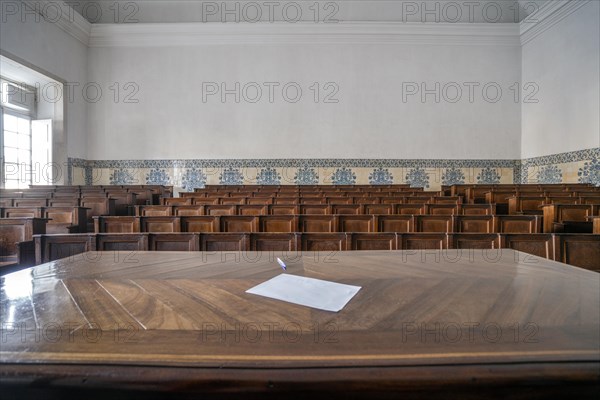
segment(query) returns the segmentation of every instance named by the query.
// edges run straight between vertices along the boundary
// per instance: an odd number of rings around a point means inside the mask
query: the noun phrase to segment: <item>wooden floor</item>
[[[488,250],[323,252],[287,253],[288,273],[362,286],[357,295],[337,314],[244,293],[248,289],[283,272],[270,252],[89,252],[0,277],[2,332],[0,354],[0,390],[9,395],[30,397],[75,394],[98,398],[117,393],[157,397],[179,391],[178,396],[202,394],[223,399],[239,393],[251,397],[272,396],[332,398],[332,392],[346,392],[350,397],[459,398],[554,398],[563,396],[595,397],[600,387],[600,280],[596,273],[508,249]]]

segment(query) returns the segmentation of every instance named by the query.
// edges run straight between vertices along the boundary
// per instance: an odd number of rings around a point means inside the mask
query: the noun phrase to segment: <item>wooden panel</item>
[[[594,271],[600,272],[600,236],[591,234],[587,235],[583,234],[555,234],[555,256],[556,260],[572,265]]]
[[[544,219],[544,232],[548,233],[553,231],[553,223],[561,223],[567,221],[574,221],[583,222],[587,221],[587,217],[594,215],[593,209],[593,205],[558,204],[553,204],[551,205],[547,205],[543,207]]]
[[[399,234],[399,248],[405,250],[409,249],[416,250],[449,249],[449,236],[444,233],[409,233],[407,234]]]
[[[392,204],[365,204],[364,207],[364,213],[367,214],[379,214],[384,215],[394,214],[395,206]]]
[[[159,205],[140,205],[135,207],[135,216],[169,216],[173,215],[173,206]]]
[[[331,206],[327,204],[303,204],[299,206],[299,210],[300,214],[311,215],[322,215],[333,214],[331,211]]]
[[[250,236],[250,247],[251,251],[272,251],[295,252],[299,247],[299,234],[295,233],[255,233]]]
[[[13,206],[16,207],[45,207],[49,204],[47,204],[47,199],[45,198],[37,199],[19,198],[15,198],[17,199],[13,199]]]
[[[267,215],[268,213],[268,209],[267,205],[239,205],[237,208],[237,214],[240,215],[256,216],[261,215]]]
[[[396,207],[396,214],[407,215],[418,215],[425,214],[425,208],[424,204],[397,204]]]
[[[592,217],[593,227],[593,233],[596,234],[600,234],[600,216],[594,216],[596,217]]]
[[[495,221],[493,215],[459,215],[455,217],[455,222],[456,232],[473,233],[495,233],[495,228],[494,223]]]
[[[236,206],[234,205],[207,205],[203,206],[205,207],[204,211],[206,215],[212,215],[216,216],[225,215],[236,215]]]
[[[414,232],[414,219],[412,215],[380,215],[376,216],[376,220],[377,232]]]
[[[344,214],[349,215],[347,214],[355,215],[362,214],[362,205],[358,204],[331,204],[331,213],[334,214]]]
[[[199,242],[199,235],[192,233],[170,233],[153,234],[155,233],[148,235],[149,241],[149,250],[154,251],[198,251],[200,247]]]
[[[246,204],[251,205],[269,205],[273,203],[273,199],[270,197],[266,197],[264,198],[247,198],[246,203]]]
[[[395,233],[374,233],[370,234],[358,233],[351,233],[351,239],[350,250],[397,250],[398,247],[397,242],[397,237]]]
[[[485,193],[485,202],[489,204],[494,204],[492,203],[500,204],[504,204],[508,205],[509,198],[515,195],[515,189],[503,190],[499,189],[495,190],[489,191]]]
[[[220,227],[219,220],[220,217],[216,216],[185,216],[181,218],[181,232],[194,232],[198,233],[203,232],[209,233],[212,232],[219,232]]]
[[[596,194],[595,193],[592,197],[591,195],[585,196],[580,196],[579,199],[579,204],[592,204],[596,205],[600,204],[600,195]]]
[[[260,232],[298,232],[298,221],[296,216],[292,215],[270,215],[266,216],[259,216],[259,228]]]
[[[428,196],[408,196],[410,197],[406,197],[406,203],[411,204],[423,204],[427,203],[431,201],[432,197]]]
[[[44,218],[43,213],[44,207],[15,207],[9,208],[7,207],[2,209],[2,218]]]
[[[327,203],[327,199],[320,197],[301,197],[298,202],[299,204],[310,205],[326,204]]]
[[[451,215],[458,214],[460,206],[453,204],[448,204],[443,203],[439,204],[424,204],[425,210],[425,214],[438,215]]]
[[[541,234],[501,234],[501,246],[504,248],[508,248],[520,251],[526,253],[549,259],[554,259],[554,246],[553,239],[551,234]]]
[[[242,216],[236,215],[232,216],[228,215],[224,215],[220,217],[220,231],[233,233],[240,232],[240,233],[247,232],[258,232],[258,217],[254,216]]]
[[[32,218],[2,218],[0,221],[0,257],[13,257],[17,255],[17,248],[16,243],[23,241],[31,241],[34,234],[44,234],[46,231],[46,222],[44,219]]]
[[[495,217],[495,225],[497,232],[502,233],[541,233],[541,219],[537,216],[530,216],[522,215],[524,216],[510,215],[501,215]]]
[[[129,215],[128,208],[129,206],[133,206],[137,204],[137,196],[135,193],[124,191],[110,191],[108,193],[109,197],[115,200],[115,215],[124,216]]]
[[[94,217],[94,231],[97,233],[140,233],[140,217],[116,216],[100,216],[98,217]]]
[[[80,202],[79,198],[73,198],[63,197],[65,198],[58,197],[60,198],[56,198],[48,199],[48,206],[51,207],[66,207],[79,206]]]
[[[335,216],[331,215],[298,215],[299,227],[299,232],[337,232],[337,220]]]
[[[327,197],[327,203],[332,204],[351,204],[353,203],[353,199],[352,197],[330,196],[331,197]]]
[[[225,205],[241,205],[246,203],[244,197],[240,197],[242,198],[221,198],[219,202],[220,204]]]
[[[192,205],[198,205],[196,206],[207,205],[214,205],[219,204],[219,198],[193,198],[192,203]]]
[[[282,205],[294,205],[299,204],[299,202],[298,198],[294,197],[279,197],[277,198],[273,198],[273,204]]]
[[[460,196],[432,196],[430,201],[435,204],[461,204],[462,202],[462,197]]]
[[[301,247],[302,251],[342,251],[347,249],[347,237],[345,233],[309,233],[301,235]]]
[[[192,205],[193,203],[192,204],[193,199],[191,198],[162,198],[162,204],[165,205]]]
[[[466,202],[473,204],[484,203],[485,201],[485,193],[489,191],[494,185],[474,185],[472,186],[465,187],[465,198]]]
[[[547,203],[554,204],[579,204],[580,202],[580,198],[568,196],[556,196],[555,195],[547,197]]]
[[[133,234],[96,234],[96,249],[99,251],[148,251],[148,234],[143,233]]]
[[[93,221],[93,216],[115,215],[115,200],[113,199],[98,197],[87,197],[81,199],[80,202],[82,207],[88,208],[87,212],[87,216],[88,222]]]
[[[405,203],[406,199],[406,196],[393,196],[389,197],[381,197],[379,201],[383,204],[401,204]]]
[[[453,220],[452,216],[448,215],[416,215],[414,225],[415,223],[415,232],[445,232],[447,233],[454,232],[454,227]]]
[[[520,196],[509,197],[509,214],[513,215],[521,213],[529,213],[533,212],[538,213],[542,211],[542,205],[544,205],[546,201],[546,197],[536,196],[530,196],[528,197]]]
[[[87,232],[86,209],[82,207],[49,207],[44,209],[43,217],[48,219],[47,228],[47,233],[54,233],[52,232],[61,233],[83,233]]]
[[[66,234],[64,235],[35,235],[33,239],[35,243],[35,256],[36,264],[44,263],[68,257],[72,257],[78,254],[96,250],[95,234]]]
[[[166,216],[164,217],[140,217],[140,226],[141,232],[156,233],[167,233],[180,232],[181,228],[181,222],[180,217],[172,216]]]
[[[374,216],[370,215],[338,215],[338,230],[341,232],[375,232],[375,221]]]
[[[269,208],[268,213],[270,215],[294,215],[299,214],[299,207],[295,205],[269,205],[268,208]]]
[[[178,216],[198,216],[205,215],[204,209],[204,205],[180,205],[176,206],[173,206],[173,215]]]
[[[492,215],[496,214],[495,204],[461,204],[461,213],[464,215]]]
[[[354,203],[357,204],[365,204],[363,205],[372,204],[378,204],[380,203],[380,199],[377,197],[354,197]],[[373,196],[375,195],[370,195]]]
[[[204,234],[200,236],[200,251],[249,251],[249,234],[237,233],[216,233],[212,234]]]
[[[450,234],[451,238],[450,238],[453,248],[458,249],[499,249],[501,246],[501,240],[499,234],[483,234],[461,233]]]

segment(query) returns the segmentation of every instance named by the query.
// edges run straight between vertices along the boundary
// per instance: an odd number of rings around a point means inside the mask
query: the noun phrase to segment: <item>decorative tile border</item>
[[[591,149],[521,160],[457,160],[435,159],[422,160],[394,159],[247,159],[183,160],[95,160],[69,159],[69,183],[74,184],[163,184],[175,186],[177,191],[189,191],[207,184],[396,184],[407,183],[415,187],[422,187],[428,190],[439,190],[441,186],[459,183],[535,183],[592,182],[600,185],[600,148]]]
[[[600,186],[600,148],[589,149],[532,158],[522,160],[520,169],[521,177],[520,182],[525,183],[591,183]]]
[[[492,167],[503,168],[513,168],[518,160],[487,160],[481,159],[461,160],[439,159],[221,159],[189,160],[179,159],[177,160],[89,160],[86,165],[96,169],[117,168],[249,168],[304,168],[308,167],[319,168],[341,168],[351,166],[357,168],[476,168]]]

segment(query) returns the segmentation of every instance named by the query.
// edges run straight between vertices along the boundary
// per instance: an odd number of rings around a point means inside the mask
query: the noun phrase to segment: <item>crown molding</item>
[[[25,6],[32,10],[36,10],[42,17],[59,27],[59,28],[88,47],[92,24],[85,19],[77,12],[63,1],[36,0],[38,1],[22,0]],[[57,19],[56,8],[60,6],[60,14]],[[45,2],[48,6],[43,6]]]
[[[546,31],[557,25],[561,21],[576,11],[590,2],[590,0],[549,0],[534,13],[523,20],[520,24],[521,45],[524,45],[532,41]]]
[[[254,44],[399,44],[462,45],[497,45],[520,46],[519,24],[453,23],[414,23],[388,22],[290,23],[285,22],[263,23],[179,23],[175,24],[163,23],[141,24],[92,24],[89,47],[135,47],[178,46]]]
[[[510,23],[432,23],[410,22],[356,22],[320,23],[306,22],[290,23],[284,22],[262,23],[135,23],[127,24],[92,24],[63,1],[47,0],[22,0],[24,4],[32,9],[37,9],[41,16],[54,19],[55,15],[43,15],[46,9],[39,5],[45,2],[61,7],[62,12],[59,19],[53,22],[61,29],[85,45],[91,47],[147,47],[252,44],[402,44],[429,45],[492,45],[521,46],[528,43],[592,0],[549,0],[536,11],[518,24]]]

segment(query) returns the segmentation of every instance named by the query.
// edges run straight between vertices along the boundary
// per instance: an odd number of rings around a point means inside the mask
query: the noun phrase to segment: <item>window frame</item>
[[[8,107],[0,106],[0,112],[1,116],[0,121],[0,158],[1,162],[0,169],[0,188],[6,188],[5,163],[5,146],[4,139],[5,137],[4,120],[5,113],[18,118],[29,120],[29,130],[28,134],[29,138],[29,162],[27,166],[31,171],[32,165],[32,122],[34,119],[31,115],[17,111]],[[29,181],[22,181],[23,174],[21,172],[17,181],[20,189],[22,183],[28,187],[32,184],[32,175],[29,174]],[[17,163],[19,169],[22,168],[23,163]],[[17,147],[18,151],[21,148]]]

